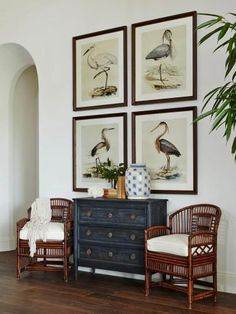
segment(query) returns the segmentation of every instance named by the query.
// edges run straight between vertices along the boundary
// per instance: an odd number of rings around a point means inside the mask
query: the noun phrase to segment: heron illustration
[[[155,147],[158,153],[162,152],[163,153],[165,154],[167,161],[166,170],[169,171],[170,171],[170,155],[174,155],[178,157],[182,155],[181,154],[174,144],[165,139],[161,139],[161,137],[163,137],[169,129],[167,123],[163,121],[162,121],[153,129],[149,132],[152,132],[158,128],[162,126],[164,126],[164,131],[156,138],[155,143]]]
[[[102,95],[106,95],[110,93],[114,92],[114,90],[109,91],[108,84],[108,72],[109,72],[111,68],[109,67],[112,65],[117,64],[117,57],[114,55],[108,52],[100,53],[94,55],[96,45],[92,45],[84,52],[83,56],[87,55],[87,63],[90,68],[94,70],[98,71],[93,78],[94,79],[100,75],[105,73],[105,81],[104,86],[102,89]]]
[[[150,52],[148,54],[145,58],[146,59],[152,59],[156,61],[163,60],[161,59],[169,57],[172,58],[173,56],[173,49],[172,38],[172,34],[171,30],[168,29],[164,31],[162,38],[162,44],[159,45]],[[160,61],[159,70],[160,80],[164,85],[164,81],[162,75],[162,64]],[[166,40],[169,43],[165,43]]]
[[[99,153],[100,153],[105,150],[107,152],[108,152],[110,148],[110,144],[107,138],[105,133],[108,131],[115,129],[113,128],[103,128],[101,132],[101,135],[102,141],[101,141],[95,145],[91,151],[91,156],[93,157]]]

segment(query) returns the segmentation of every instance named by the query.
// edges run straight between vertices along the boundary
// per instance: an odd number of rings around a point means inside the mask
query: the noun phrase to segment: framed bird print
[[[180,101],[196,99],[197,95],[197,58],[196,19],[197,13],[195,11],[148,21],[132,24],[132,101],[133,105],[137,105],[164,102]]]
[[[196,107],[184,107],[186,108],[167,109],[151,111],[132,112],[132,161],[136,163],[144,163],[149,168],[151,177],[151,193],[168,193],[197,194],[197,124],[193,122],[197,115],[197,111]]]
[[[115,28],[101,31],[74,37],[72,38],[73,62],[73,110],[76,111],[80,110],[99,109],[111,107],[126,106],[127,104],[127,27],[125,26]]]
[[[98,175],[98,166],[109,161],[111,165],[119,165],[119,163],[123,163],[127,166],[127,113],[118,113],[114,114],[107,114],[92,116],[73,117],[73,190],[75,191],[86,192],[89,187],[107,188],[110,187],[109,183]]]

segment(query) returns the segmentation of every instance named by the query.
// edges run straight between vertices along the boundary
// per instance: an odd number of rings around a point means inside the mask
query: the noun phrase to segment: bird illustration
[[[153,129],[149,132],[152,132],[158,128],[162,126],[164,126],[164,131],[156,138],[155,143],[155,147],[158,153],[162,152],[163,153],[165,154],[167,161],[166,169],[168,172],[171,168],[170,167],[170,155],[174,155],[178,157],[182,155],[181,154],[174,144],[165,139],[161,139],[161,137],[163,137],[169,129],[167,123],[163,121],[162,121]]]
[[[103,73],[105,74],[105,79],[104,90],[106,90],[108,86],[108,73],[111,69],[110,66],[118,63],[117,61],[117,57],[112,54],[108,52],[100,53],[94,55],[95,48],[96,46],[95,45],[91,45],[84,53],[83,55],[84,57],[87,53],[87,63],[90,68],[94,70],[99,71],[93,78],[94,79]]]
[[[172,34],[171,30],[168,29],[164,31],[162,38],[162,44],[159,45],[150,52],[145,58],[146,59],[152,59],[156,61],[163,60],[161,59],[169,57],[172,58],[173,56],[173,49],[172,38]],[[164,81],[162,75],[162,64],[160,61],[159,69],[160,80],[164,85]],[[165,40],[169,42],[165,44]]]
[[[110,144],[107,138],[105,133],[108,131],[115,129],[113,128],[103,128],[101,132],[101,135],[102,141],[96,144],[91,151],[91,156],[93,157],[99,153],[101,153],[103,150],[108,151],[109,151],[110,147]]]

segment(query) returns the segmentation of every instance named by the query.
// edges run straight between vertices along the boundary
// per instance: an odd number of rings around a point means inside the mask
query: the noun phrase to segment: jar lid
[[[146,167],[146,165],[142,163],[134,163],[129,165],[131,166],[129,167]]]

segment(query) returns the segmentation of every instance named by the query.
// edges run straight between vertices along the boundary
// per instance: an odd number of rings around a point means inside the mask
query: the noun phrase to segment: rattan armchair
[[[184,292],[188,295],[188,305],[190,310],[192,307],[192,302],[201,299],[212,296],[216,302],[217,286],[217,231],[221,215],[221,211],[219,207],[211,204],[198,204],[185,207],[175,212],[169,216],[169,226],[156,226],[150,227],[145,230],[145,294],[149,296],[150,287],[161,286]],[[153,272],[162,274],[161,281],[155,283],[151,281]],[[211,281],[207,277],[210,277]]]
[[[72,219],[73,215],[72,211],[73,209],[73,202],[70,200],[62,198],[51,198],[50,202],[52,213],[51,222],[56,224],[51,224],[52,228],[51,233],[52,237],[45,242],[41,240],[36,240],[36,252],[32,258],[30,256],[30,250],[27,237],[22,230],[24,226],[30,219],[31,208],[28,209],[28,218],[23,218],[16,223],[17,227],[17,247],[16,252],[17,256],[16,265],[16,274],[17,278],[20,278],[23,271],[60,271],[64,272],[64,280],[68,281],[69,259],[73,252],[73,223]],[[57,236],[59,232],[59,237]]]

